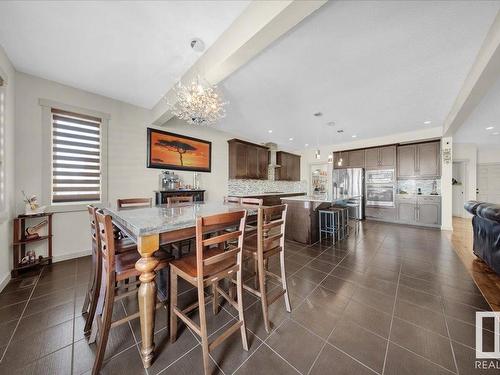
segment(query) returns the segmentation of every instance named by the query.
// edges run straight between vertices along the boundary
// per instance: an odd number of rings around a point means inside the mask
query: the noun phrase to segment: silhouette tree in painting
[[[179,141],[174,140],[170,141],[166,140],[159,140],[154,144],[160,147],[165,148],[170,151],[176,152],[179,154],[180,162],[181,166],[184,166],[183,161],[183,154],[195,151],[196,149],[197,148],[189,144]]]

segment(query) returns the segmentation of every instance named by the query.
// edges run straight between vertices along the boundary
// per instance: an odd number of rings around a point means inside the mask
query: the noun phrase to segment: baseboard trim
[[[11,279],[11,277],[10,270],[2,279],[0,283],[0,293],[4,289]]]
[[[453,227],[451,226],[442,226],[441,229],[443,231],[453,231]]]
[[[53,256],[53,262],[55,263],[67,260],[69,260],[85,256],[91,255],[91,250],[84,250],[86,251],[81,251],[79,252],[61,255],[55,256]]]

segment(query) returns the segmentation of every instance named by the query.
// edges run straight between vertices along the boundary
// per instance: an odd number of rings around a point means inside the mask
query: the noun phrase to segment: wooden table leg
[[[156,294],[156,285],[154,281],[155,275],[154,269],[160,263],[152,254],[159,249],[159,236],[157,235],[138,237],[138,250],[141,255],[141,259],[137,261],[135,267],[141,273],[140,278],[141,284],[138,293],[138,297],[140,317],[141,335],[142,340],[141,347],[141,352],[144,368],[150,368],[154,354],[154,328],[155,316]]]

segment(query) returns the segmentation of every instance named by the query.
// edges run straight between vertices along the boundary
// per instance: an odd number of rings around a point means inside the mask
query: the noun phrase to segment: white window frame
[[[7,91],[7,87],[8,81],[7,76],[0,68],[0,77],[3,82],[2,86],[0,86],[0,96],[3,96],[3,103],[2,103],[4,112],[0,118],[0,158],[0,176],[2,179],[1,183],[3,184],[3,198],[4,199],[0,198],[0,223],[2,223],[9,218],[9,209],[7,179],[6,176],[7,171],[6,164],[7,163],[6,158],[6,133],[7,129],[6,122],[6,113]]]
[[[51,212],[60,212],[85,211],[89,202],[52,204],[52,112],[52,108],[101,118],[101,200],[98,205],[103,206],[107,206],[108,194],[108,125],[111,118],[109,114],[83,108],[73,106],[47,99],[39,99],[39,104],[42,108],[42,204],[47,206],[47,210]]]

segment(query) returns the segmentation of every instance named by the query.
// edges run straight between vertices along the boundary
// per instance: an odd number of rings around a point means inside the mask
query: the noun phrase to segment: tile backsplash
[[[398,193],[403,191],[409,194],[417,194],[419,187],[423,194],[428,194],[432,193],[434,182],[436,186],[436,192],[440,195],[441,179],[432,179],[430,180],[398,180]]]
[[[269,192],[282,192],[286,193],[303,192],[307,192],[307,181],[285,181],[263,180],[241,179],[229,179],[228,184],[228,195],[259,194]]]

